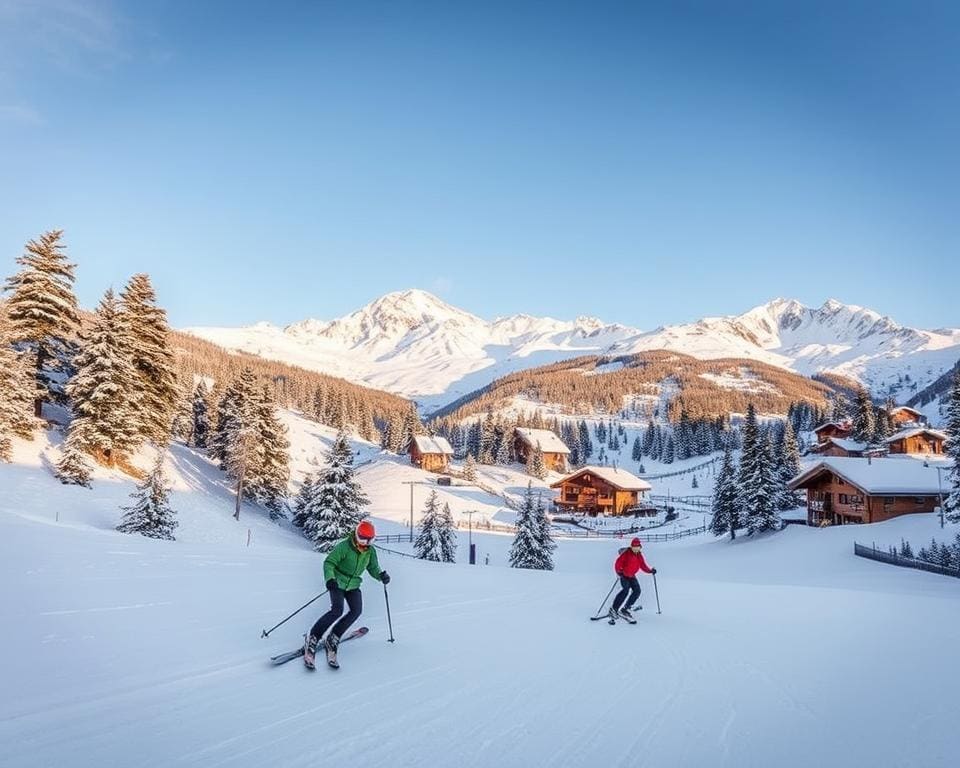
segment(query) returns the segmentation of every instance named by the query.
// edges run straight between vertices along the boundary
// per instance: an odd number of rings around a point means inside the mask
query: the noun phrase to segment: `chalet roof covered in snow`
[[[422,454],[436,454],[453,455],[454,451],[446,438],[438,436],[416,435],[413,439],[417,449]]]
[[[538,429],[524,428],[516,427],[516,435],[532,448],[536,448],[538,444],[544,453],[570,454],[570,450],[566,445],[553,431],[545,429]]]
[[[621,468],[592,466],[586,466],[554,483],[549,487],[558,487],[582,474],[589,473],[595,475],[611,485],[621,490],[632,491],[647,491],[652,489],[651,485],[646,481]]]
[[[860,442],[847,438],[840,438],[832,437],[826,439],[819,447],[824,447],[827,443],[831,443],[849,452],[862,452],[866,450],[869,444]]]
[[[908,406],[899,406],[894,408],[890,412],[891,416],[901,412],[914,416],[918,421],[924,418],[921,412]]]
[[[815,427],[812,431],[816,433],[832,426],[842,430],[846,430],[850,429],[850,423],[846,421],[828,421]]]
[[[828,457],[818,462],[787,483],[791,489],[801,488],[824,472],[831,472],[871,496],[924,496],[937,495],[940,490],[936,468],[919,461],[899,461],[885,458],[873,459],[846,457]]]
[[[923,434],[928,434],[942,440],[948,440],[947,434],[939,430],[923,427],[914,427],[901,430],[883,441],[888,444],[894,442]]]

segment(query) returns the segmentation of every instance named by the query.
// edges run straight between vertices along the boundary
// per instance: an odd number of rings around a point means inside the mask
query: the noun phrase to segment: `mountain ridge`
[[[428,412],[509,373],[587,354],[622,355],[654,350],[670,350],[702,359],[731,358],[752,359],[809,376],[822,372],[835,373],[867,383],[875,395],[904,401],[948,370],[960,357],[960,329],[923,330],[907,327],[872,309],[829,298],[819,307],[810,307],[795,299],[779,297],[737,315],[708,316],[683,324],[663,325],[648,331],[583,315],[569,321],[520,313],[486,320],[420,289],[411,289],[387,294],[342,317],[327,321],[310,318],[281,328],[265,322],[244,328],[189,328],[184,330],[230,349],[256,354],[347,378],[417,400]]]

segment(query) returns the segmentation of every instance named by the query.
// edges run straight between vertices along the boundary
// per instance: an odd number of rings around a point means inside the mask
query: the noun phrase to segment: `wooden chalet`
[[[947,437],[946,433],[925,427],[915,427],[902,430],[884,440],[890,454],[942,455]]]
[[[849,438],[830,437],[817,445],[810,448],[809,453],[823,456],[838,457],[862,457],[868,449],[867,444],[858,442]]]
[[[567,460],[570,450],[552,430],[524,428],[516,427],[514,435],[514,452],[519,462],[526,464],[538,445],[543,454],[545,467],[549,470],[559,472],[567,472]]]
[[[641,495],[652,489],[649,483],[622,469],[609,467],[587,466],[549,486],[560,490],[560,496],[554,501],[558,511],[584,513],[595,516],[600,513],[608,515],[619,515],[631,513],[631,509],[639,505]]]
[[[412,465],[431,472],[443,472],[448,469],[450,460],[454,453],[450,444],[444,437],[435,437],[424,435],[415,435],[409,444],[408,449]]]
[[[807,494],[807,523],[813,526],[879,522],[906,514],[934,511],[940,503],[937,469],[924,462],[908,460],[831,457],[820,461],[790,481],[788,488],[805,490]]]
[[[849,437],[852,431],[852,424],[848,421],[833,421],[827,422],[817,427],[813,430],[817,437],[818,444],[824,442],[830,438],[839,438],[841,439]]]
[[[894,426],[898,428],[908,425],[920,425],[924,424],[926,420],[923,414],[917,410],[907,406],[898,406],[889,411],[890,418]]]

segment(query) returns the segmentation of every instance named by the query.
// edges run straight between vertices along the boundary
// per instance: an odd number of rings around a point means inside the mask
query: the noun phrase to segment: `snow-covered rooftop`
[[[522,428],[518,427],[516,430],[517,435],[525,442],[534,449],[538,444],[544,453],[552,453],[569,454],[570,450],[566,445],[553,431],[545,429],[540,429]]]
[[[561,480],[552,484],[551,487],[558,487],[565,481],[573,478],[584,473],[594,474],[598,477],[622,490],[650,491],[652,486],[646,481],[621,468],[592,466],[586,466]]]
[[[845,421],[828,421],[816,427],[811,431],[818,432],[828,427],[832,426],[842,430],[850,430],[850,423]]]
[[[897,461],[883,458],[873,459],[846,457],[829,457],[821,460],[789,482],[789,487],[798,488],[824,471],[832,472],[869,495],[937,495],[940,491],[943,485],[938,482],[938,474],[935,467],[919,461]]]
[[[438,436],[417,435],[413,438],[418,451],[423,454],[438,454],[453,455],[454,451],[446,438]]]
[[[902,430],[892,435],[884,440],[885,443],[890,443],[922,434],[928,434],[933,436],[942,440],[948,440],[947,434],[939,430],[923,427],[914,427]]]
[[[866,443],[859,442],[848,438],[840,438],[832,437],[826,439],[818,448],[824,447],[826,444],[831,443],[849,452],[862,452],[866,450],[868,446]]]
[[[891,416],[899,412],[905,412],[923,419],[923,414],[919,411],[911,407],[907,406],[899,406],[894,408],[890,412]]]

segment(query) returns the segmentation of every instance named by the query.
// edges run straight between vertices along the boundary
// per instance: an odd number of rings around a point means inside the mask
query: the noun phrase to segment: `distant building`
[[[917,410],[907,406],[899,406],[892,409],[889,413],[891,421],[895,427],[899,428],[909,425],[919,426],[926,423],[926,419],[922,413]]]
[[[549,486],[560,489],[560,494],[555,503],[558,510],[596,515],[600,513],[611,515],[619,515],[631,512],[631,508],[639,505],[641,495],[652,488],[649,483],[622,469],[610,467],[587,466]]]
[[[884,442],[887,446],[890,454],[917,454],[938,456],[944,454],[944,446],[947,436],[944,432],[924,427],[913,427],[904,429],[885,439]]]
[[[852,424],[848,421],[831,421],[823,424],[817,427],[813,430],[817,437],[818,443],[822,443],[831,438],[846,438],[852,433]]]
[[[448,469],[450,459],[454,453],[450,444],[444,437],[435,437],[424,435],[415,435],[407,447],[413,465],[430,472],[443,472]]]
[[[830,525],[879,522],[906,514],[933,511],[940,503],[940,486],[936,469],[920,461],[897,461],[890,459],[872,459],[841,457],[824,458],[790,481],[788,487],[795,490],[800,489],[807,491],[807,521],[809,525]]]
[[[847,438],[830,437],[817,445],[810,448],[809,453],[823,456],[840,457],[862,457],[869,445]]]
[[[570,450],[562,440],[551,430],[524,428],[516,427],[514,437],[514,452],[520,462],[526,464],[538,445],[543,453],[545,467],[549,470],[564,473],[567,469],[567,460]]]

